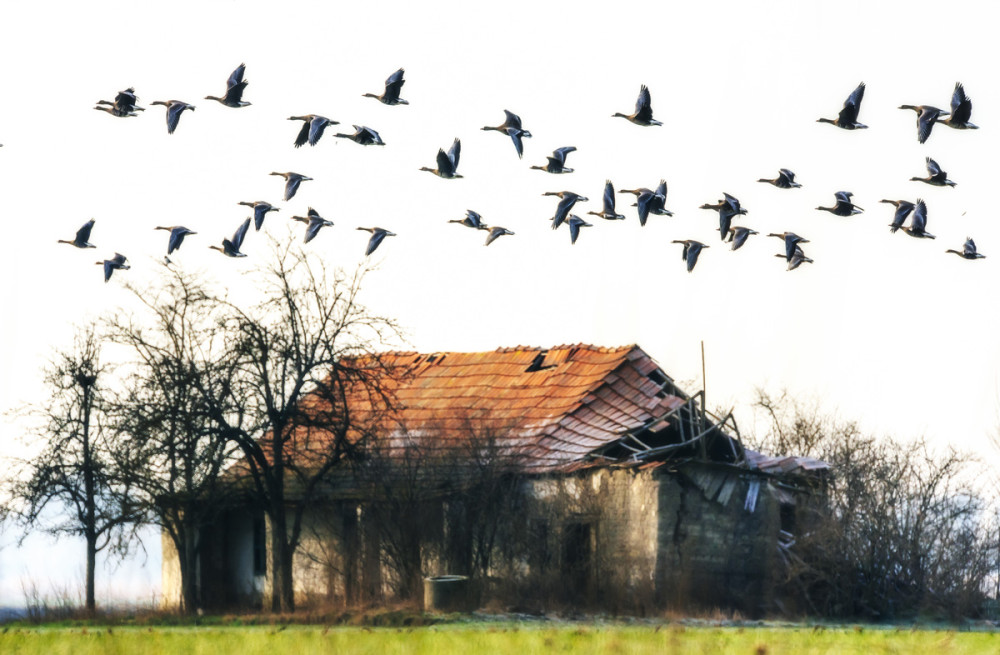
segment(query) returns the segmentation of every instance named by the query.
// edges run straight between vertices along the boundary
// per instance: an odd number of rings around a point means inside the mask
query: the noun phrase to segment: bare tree
[[[830,462],[832,474],[828,481],[823,503],[797,508],[795,546],[789,562],[787,585],[812,611],[824,615],[886,618],[930,612],[954,618],[979,613],[990,570],[990,543],[983,513],[985,503],[969,483],[969,467],[977,462],[969,455],[950,448],[939,450],[930,448],[924,439],[906,440],[865,434],[857,425],[822,414],[815,405],[803,405],[783,394],[775,398],[759,390],[756,406],[771,419],[770,431],[758,444],[761,449],[777,455],[809,455]]]
[[[83,536],[86,546],[85,604],[87,612],[95,612],[95,571],[97,554],[105,550],[125,554],[142,519],[141,510],[132,502],[130,481],[118,475],[114,466],[116,442],[109,409],[110,405],[105,380],[109,370],[101,363],[100,338],[93,325],[78,334],[73,348],[58,353],[45,372],[44,380],[49,392],[48,403],[32,407],[29,411],[41,420],[42,427],[31,439],[42,446],[36,455],[19,463],[21,470],[15,475],[11,495],[16,505],[14,510],[26,526],[40,528],[50,533]]]
[[[226,302],[226,317],[221,326],[227,348],[218,365],[231,374],[222,388],[208,388],[195,379],[206,410],[216,429],[240,448],[244,473],[249,477],[269,520],[270,565],[273,611],[294,610],[293,557],[302,535],[303,517],[308,506],[323,491],[330,476],[367,432],[352,414],[346,398],[360,389],[384,400],[388,397],[383,386],[385,375],[376,352],[400,333],[393,320],[370,313],[358,300],[366,268],[349,275],[339,270],[331,273],[300,250],[280,249],[264,273],[259,303],[249,308]]]
[[[121,446],[115,450],[117,470],[132,482],[133,499],[170,538],[179,562],[182,609],[190,613],[198,607],[197,564],[201,552],[203,531],[225,507],[233,480],[222,476],[225,465],[232,463],[234,447],[209,417],[202,393],[220,396],[232,372],[225,367],[223,334],[219,326],[220,304],[194,277],[174,270],[166,274],[163,284],[153,289],[129,287],[144,310],[140,315],[117,313],[107,322],[110,339],[127,347],[132,356],[115,410]]]

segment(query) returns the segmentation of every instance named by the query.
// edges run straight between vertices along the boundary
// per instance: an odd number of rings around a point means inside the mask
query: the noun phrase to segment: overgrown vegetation
[[[952,448],[933,448],[922,438],[911,440],[867,434],[854,422],[840,420],[785,395],[773,396],[759,390],[756,405],[770,419],[770,429],[755,445],[769,454],[811,456],[831,463],[832,473],[815,504],[797,508],[794,544],[787,552],[783,591],[797,613],[830,617],[863,617],[877,620],[907,618],[926,615],[951,619],[980,616],[998,572],[998,527],[989,520],[987,501],[972,483],[979,463],[972,455]]]

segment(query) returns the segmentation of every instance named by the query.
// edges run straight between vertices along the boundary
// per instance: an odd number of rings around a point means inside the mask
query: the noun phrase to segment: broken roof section
[[[535,471],[575,469],[586,463],[640,463],[676,457],[694,457],[747,467],[749,463],[738,440],[726,434],[722,420],[707,418],[696,399],[686,396],[648,354],[636,345],[608,348],[585,345],[566,345],[548,349],[519,347],[472,353],[451,352],[426,354],[408,352],[380,354],[377,366],[392,378],[392,408],[381,406],[364,389],[349,395],[349,405],[355,418],[367,416],[382,426],[376,431],[401,444],[414,440],[457,443],[488,430],[516,452],[523,468]]]

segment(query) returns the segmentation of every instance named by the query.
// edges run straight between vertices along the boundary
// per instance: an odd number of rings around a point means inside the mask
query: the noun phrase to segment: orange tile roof
[[[663,384],[670,379],[651,358],[636,345],[608,348],[585,345],[566,345],[548,349],[519,347],[472,353],[450,352],[427,354],[408,352],[379,355],[379,365],[388,371],[395,402],[388,414],[360,388],[349,394],[349,404],[355,417],[378,416],[382,429],[378,431],[390,437],[434,437],[428,441],[460,439],[489,430],[512,449],[516,449],[521,462],[529,469],[555,469],[583,460],[589,453],[649,424],[683,403],[683,399],[667,394]],[[543,354],[539,370],[529,370],[534,359]]]

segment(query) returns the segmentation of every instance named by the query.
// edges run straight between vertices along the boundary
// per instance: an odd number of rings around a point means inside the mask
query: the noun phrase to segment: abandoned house
[[[297,602],[351,603],[384,601],[400,595],[415,597],[413,585],[427,575],[464,574],[478,581],[480,603],[539,610],[560,604],[640,613],[658,608],[731,608],[755,615],[773,608],[775,589],[806,505],[821,505],[827,463],[804,457],[774,458],[743,448],[735,420],[706,411],[703,392],[687,396],[642,348],[575,345],[545,349],[517,347],[477,353],[393,353],[381,358],[397,376],[392,409],[378,413],[378,425],[358,462],[342,466],[319,501],[310,505],[293,568]],[[202,537],[198,586],[205,607],[260,606],[270,589],[267,520],[249,503],[229,509]],[[164,538],[163,591],[167,604],[179,603],[178,567],[169,539]],[[348,399],[357,416],[376,416],[371,395],[360,393]]]

